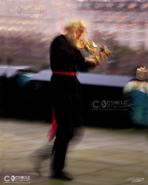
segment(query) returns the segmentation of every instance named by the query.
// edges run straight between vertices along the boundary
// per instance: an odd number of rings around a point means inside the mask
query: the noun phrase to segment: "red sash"
[[[76,72],[74,72],[68,71],[70,72],[66,71],[55,71],[51,72],[54,74],[61,75],[72,76],[76,76]]]

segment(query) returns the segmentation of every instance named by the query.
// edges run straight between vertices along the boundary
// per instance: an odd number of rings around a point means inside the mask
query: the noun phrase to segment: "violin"
[[[85,52],[87,52],[87,57],[85,53],[85,56],[86,62],[90,62],[95,64],[99,64],[101,63],[110,56],[111,52],[107,46],[105,45],[100,45],[98,46],[94,41],[90,40],[81,40],[77,43],[77,47],[81,50],[83,50],[83,54]]]

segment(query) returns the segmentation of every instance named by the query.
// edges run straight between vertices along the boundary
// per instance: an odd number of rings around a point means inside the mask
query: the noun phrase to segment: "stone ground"
[[[141,185],[148,185],[148,161],[147,130],[140,128],[117,129],[95,128],[84,128],[83,136],[79,142],[73,142],[70,147],[68,155],[67,169],[75,178],[73,181],[69,182],[47,179],[50,173],[48,160],[43,163],[42,170],[42,176],[40,177],[33,171],[32,164],[29,159],[30,154],[36,149],[45,144],[47,140],[47,132],[49,128],[49,125],[42,122],[37,122],[1,119],[0,122],[0,184],[18,184],[45,185],[117,185],[130,185],[134,184]],[[22,183],[20,177],[25,178]]]

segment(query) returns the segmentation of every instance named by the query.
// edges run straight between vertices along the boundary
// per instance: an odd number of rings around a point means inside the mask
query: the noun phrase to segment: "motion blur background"
[[[108,74],[129,75],[135,75],[136,68],[140,66],[147,66],[148,42],[148,0],[61,0],[12,0],[0,0],[0,64],[9,65],[26,65],[32,66],[35,71],[38,71],[44,69],[49,68],[49,47],[51,39],[62,30],[63,25],[71,19],[83,19],[87,22],[89,38],[94,40],[100,44],[106,44],[111,49],[112,55],[107,63],[105,63],[91,72]]]
[[[0,0],[0,184],[8,183],[6,179],[13,183],[18,183],[19,177],[30,177],[28,183],[43,185],[49,184],[56,185],[64,184],[64,182],[48,180],[49,172],[49,162],[46,161],[42,169],[43,176],[39,177],[34,172],[32,164],[28,158],[35,150],[44,145],[47,141],[47,133],[50,127],[52,113],[52,109],[50,97],[50,76],[51,76],[49,56],[49,49],[50,43],[54,36],[60,33],[64,25],[72,19],[84,19],[88,26],[88,37],[99,44],[106,44],[112,53],[108,60],[101,65],[85,74],[79,72],[78,76],[82,85],[82,104],[84,112],[84,125],[89,126],[84,133],[81,141],[69,154],[69,163],[68,167],[76,179],[72,184],[77,185],[87,184],[88,185],[115,185],[120,184],[128,185],[133,183],[148,184],[148,172],[147,168],[148,164],[147,156],[148,152],[148,148],[146,144],[148,120],[148,82],[143,80],[137,82],[133,81],[135,77],[136,69],[141,66],[148,67],[147,57],[148,55],[148,0]]]
[[[125,95],[123,91],[128,82],[135,78],[136,69],[141,66],[148,67],[147,57],[148,53],[148,0],[55,0],[0,0],[0,116],[4,117],[37,119],[41,119],[49,121],[51,113],[50,86],[50,76],[51,76],[49,56],[49,48],[51,40],[58,34],[62,32],[64,25],[68,22],[75,19],[81,19],[86,22],[88,29],[88,38],[95,41],[98,44],[104,44],[108,46],[111,51],[111,55],[108,60],[101,65],[92,70],[87,73],[78,75],[82,84],[83,102],[85,122],[91,125],[104,126],[109,125],[124,126],[126,125],[131,126],[131,122],[129,114],[131,107],[137,107],[134,115],[138,115],[138,123],[142,123],[147,124],[148,117],[147,98],[147,94],[141,95],[135,96],[139,103],[134,106]],[[139,83],[139,91],[145,91],[141,87],[141,83]],[[148,88],[145,82],[144,84],[144,89]],[[142,96],[142,100],[138,97]],[[143,116],[146,119],[143,121]]]

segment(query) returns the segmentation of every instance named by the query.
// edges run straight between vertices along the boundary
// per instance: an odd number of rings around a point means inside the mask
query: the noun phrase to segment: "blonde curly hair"
[[[86,29],[86,25],[84,21],[80,20],[76,20],[72,21],[65,26],[64,29],[66,33],[73,31],[75,31],[79,29],[84,29],[85,30]]]

